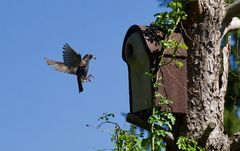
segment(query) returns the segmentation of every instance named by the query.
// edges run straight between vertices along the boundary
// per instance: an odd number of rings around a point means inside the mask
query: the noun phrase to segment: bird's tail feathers
[[[46,61],[48,65],[53,65],[57,63],[57,62],[49,59],[45,57],[44,58]]]
[[[79,89],[79,93],[83,91],[83,88],[81,78],[80,76],[77,76],[78,87]]]

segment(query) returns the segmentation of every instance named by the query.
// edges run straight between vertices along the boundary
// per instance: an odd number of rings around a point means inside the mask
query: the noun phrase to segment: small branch
[[[115,122],[107,121],[103,121],[105,122],[102,122],[96,127],[99,128],[104,124],[112,124],[116,126],[116,127],[120,129],[120,126]]]
[[[240,19],[237,17],[233,17],[230,23],[227,27],[225,26],[222,28],[224,29],[222,34],[222,38],[230,31],[236,30],[240,28]]]
[[[198,142],[200,146],[205,147],[207,141],[211,132],[215,129],[216,125],[216,123],[212,122],[211,121],[205,130],[202,136],[199,140]]]
[[[224,46],[222,50],[223,56],[223,60],[222,65],[223,71],[220,78],[221,78],[220,93],[219,95],[222,97],[224,97],[226,93],[228,80],[226,79],[228,79],[229,67],[229,57],[231,49],[230,44],[230,37],[228,37],[226,45]]]
[[[240,8],[239,10],[240,6],[240,0],[238,0],[232,4],[230,4],[230,5],[226,7],[225,12],[226,12],[223,23],[226,25],[228,25],[231,21],[232,18],[240,15]]]
[[[229,138],[230,143],[231,151],[239,151],[240,149],[240,132],[235,133],[232,137]]]
[[[163,138],[165,139],[163,139],[166,143],[167,141],[167,146],[169,147],[166,147],[170,149],[171,147],[171,150],[176,150],[177,146],[173,135],[172,133],[167,133],[167,136]]]
[[[184,34],[187,38],[193,42],[197,43],[197,42],[193,40],[187,32],[184,26],[183,25],[182,21],[180,24],[181,24],[181,28],[183,29]]]

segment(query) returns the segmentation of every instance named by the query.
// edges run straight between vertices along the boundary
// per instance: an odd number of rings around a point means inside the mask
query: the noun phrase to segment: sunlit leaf
[[[182,68],[184,66],[184,62],[177,60],[175,60],[175,64],[178,68]]]

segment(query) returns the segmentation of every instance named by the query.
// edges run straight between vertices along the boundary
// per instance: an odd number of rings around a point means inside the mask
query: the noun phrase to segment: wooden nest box
[[[123,60],[127,63],[128,69],[129,88],[129,92],[130,114],[128,114],[127,121],[134,124],[139,126],[145,128],[143,123],[146,122],[151,113],[154,106],[159,106],[159,99],[153,99],[154,97],[155,88],[153,87],[154,81],[145,73],[157,73],[157,71],[153,72],[152,68],[155,69],[159,64],[160,57],[163,52],[159,41],[165,38],[165,34],[155,27],[148,26],[144,26],[132,25],[128,30],[124,39],[122,51],[122,56]],[[181,68],[177,67],[173,60],[173,54],[174,50],[169,49],[164,51],[163,57],[165,65],[161,66],[158,70],[161,85],[158,91],[160,93],[169,100],[173,102],[170,106],[172,112],[178,114],[185,114],[187,111],[187,51],[183,49],[178,50],[175,55],[175,59],[180,61],[184,63],[184,66]],[[174,33],[172,38],[180,42],[183,42],[182,34],[178,33]],[[165,106],[160,106],[163,108]]]

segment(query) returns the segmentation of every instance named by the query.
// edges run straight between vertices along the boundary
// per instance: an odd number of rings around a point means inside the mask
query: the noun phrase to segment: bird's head
[[[94,55],[90,54],[86,54],[83,59],[86,60],[96,59],[96,57]]]

